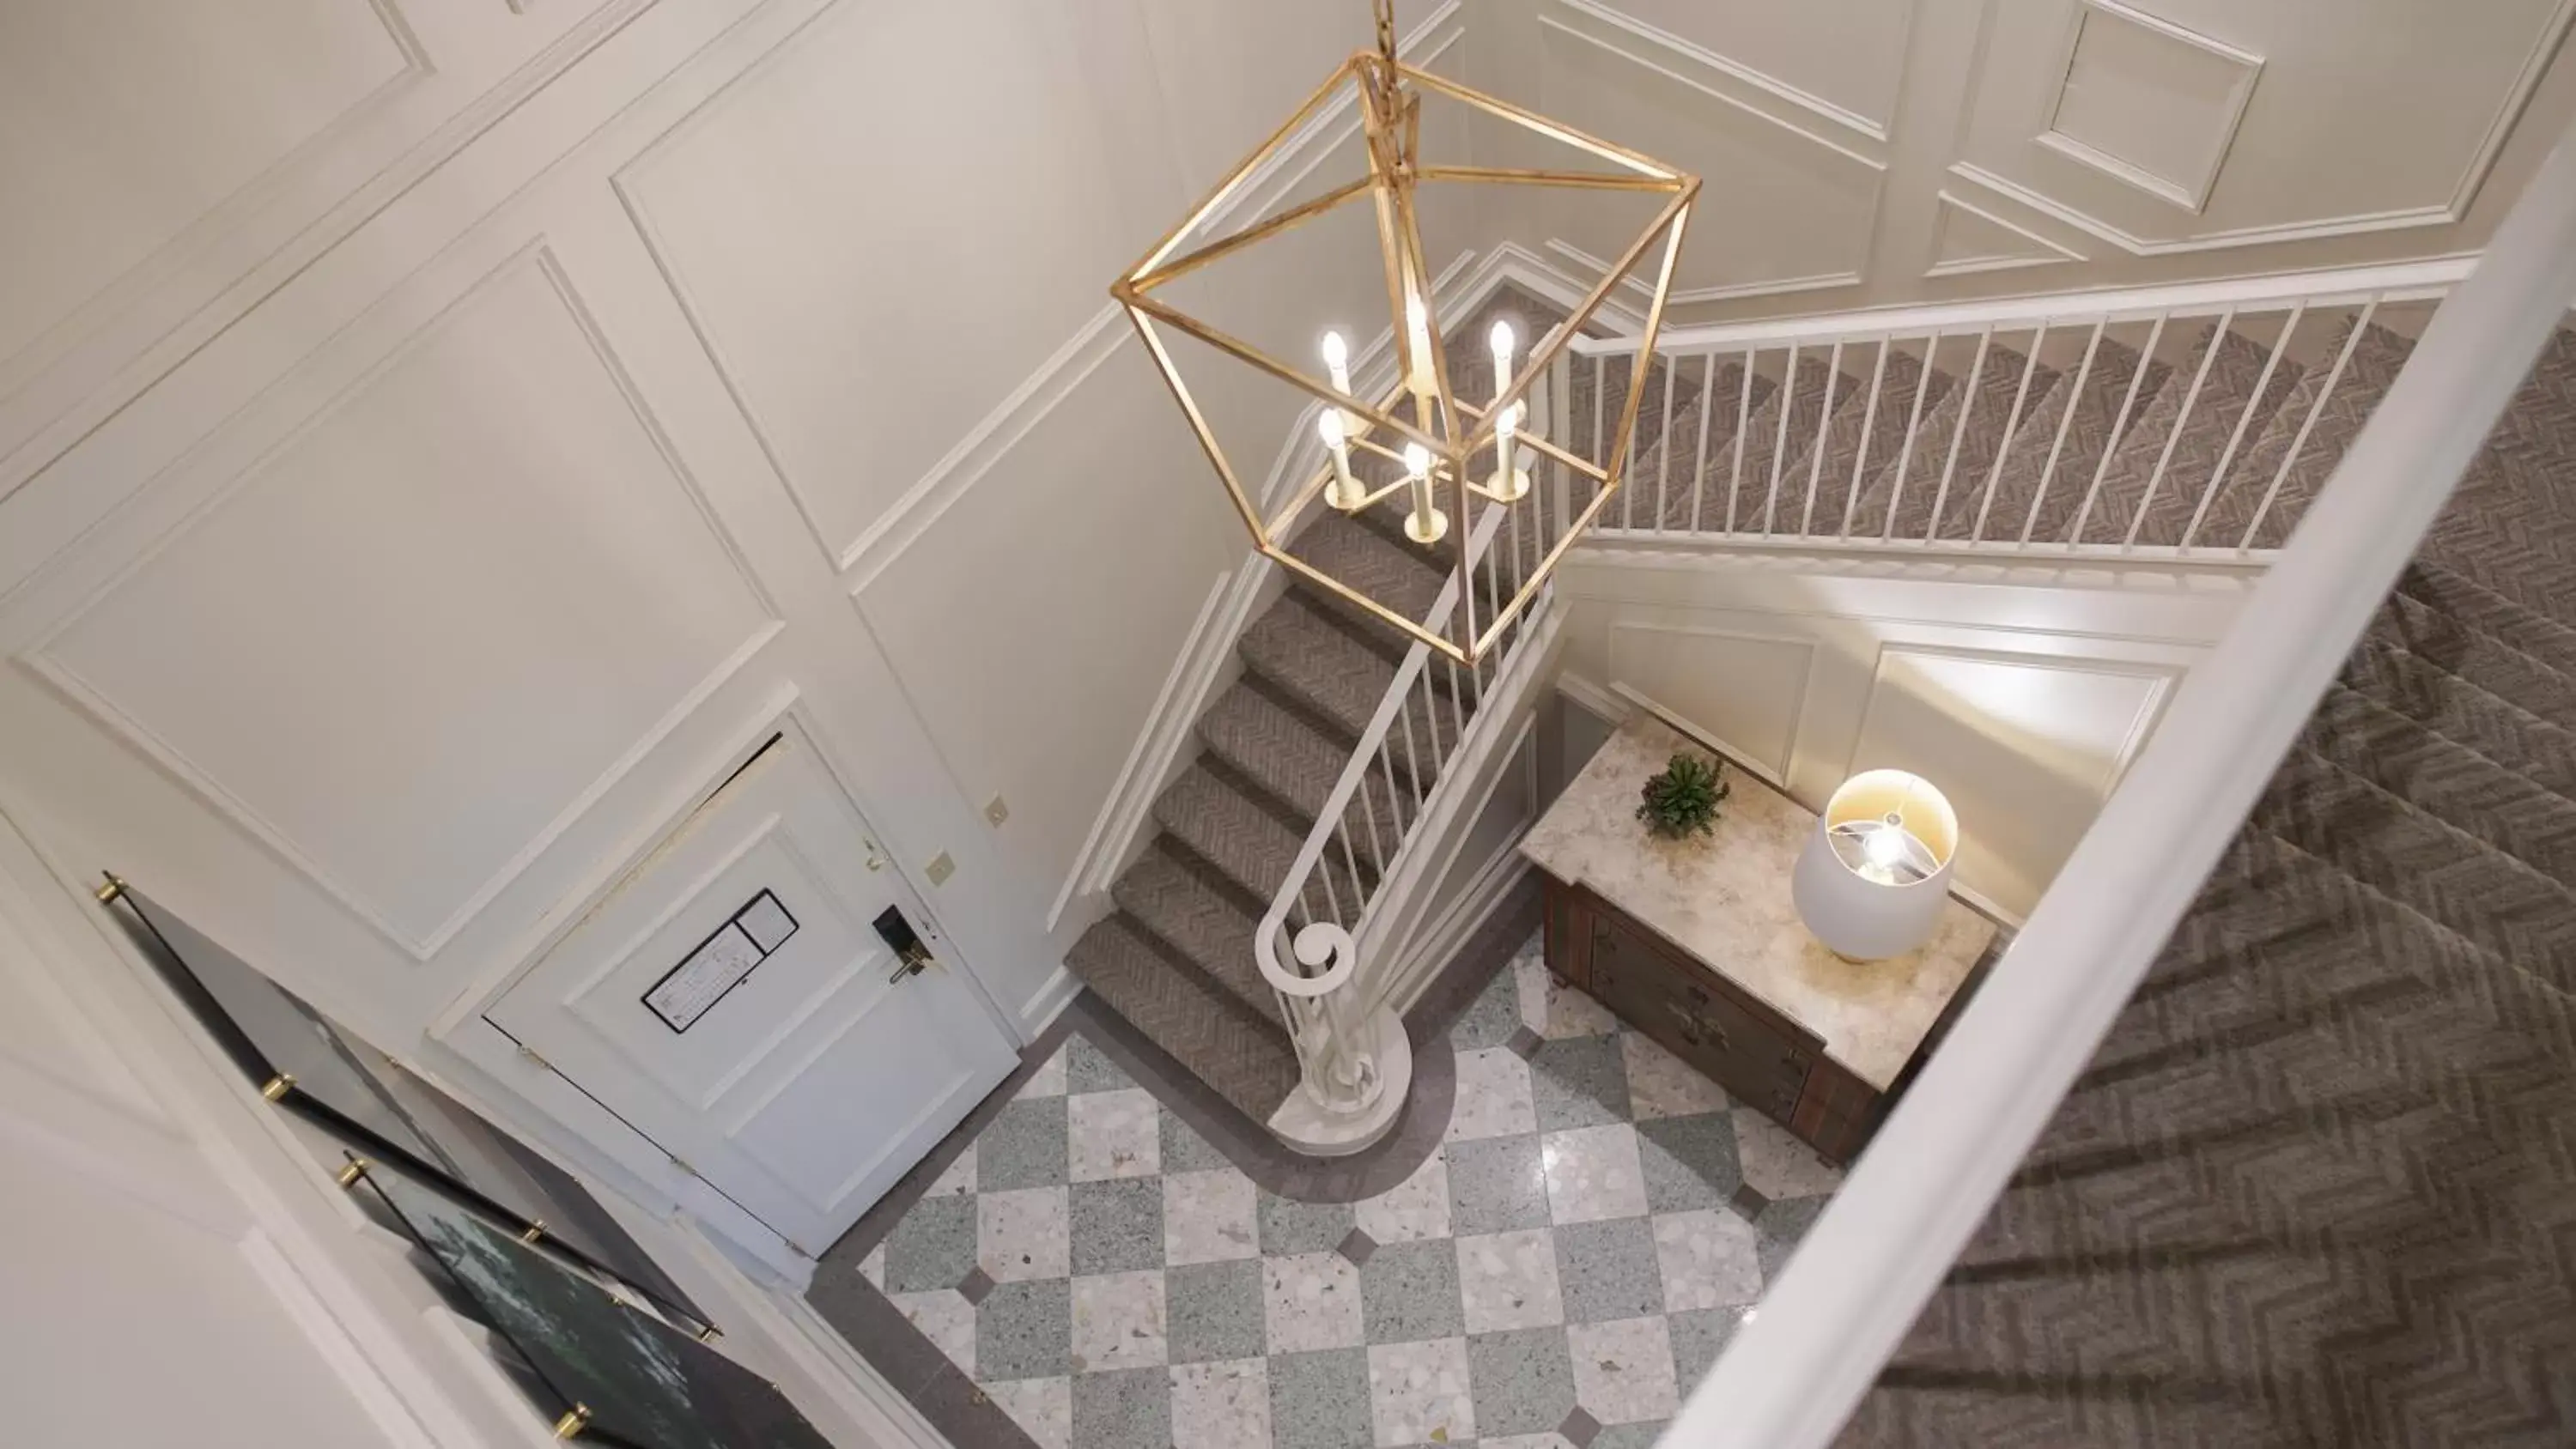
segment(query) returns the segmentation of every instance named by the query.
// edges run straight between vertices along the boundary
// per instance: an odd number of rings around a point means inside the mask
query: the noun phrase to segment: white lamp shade
[[[1831,796],[1793,870],[1793,898],[1802,920],[1821,943],[1836,954],[1854,960],[1873,960],[1905,954],[1929,939],[1945,906],[1959,839],[1956,813],[1939,791],[1919,775],[1884,768],[1852,776]]]

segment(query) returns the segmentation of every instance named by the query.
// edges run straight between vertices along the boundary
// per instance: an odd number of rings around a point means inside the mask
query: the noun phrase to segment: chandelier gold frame
[[[1136,329],[1262,554],[1458,661],[1473,666],[1488,654],[1538,594],[1563,558],[1622,488],[1646,378],[1700,178],[1398,59],[1389,0],[1375,0],[1377,49],[1355,52],[1110,289]],[[1408,618],[1283,546],[1297,519],[1336,476],[1330,458],[1269,519],[1256,507],[1166,347],[1159,322],[1341,410],[1350,446],[1401,462],[1407,444],[1429,450],[1432,486],[1454,499],[1459,604],[1455,639]],[[1460,398],[1451,385],[1415,212],[1415,192],[1422,183],[1560,187],[1660,194],[1669,198],[1648,228],[1617,258],[1569,317],[1482,408]],[[1397,383],[1377,398],[1358,398],[1156,297],[1156,288],[1364,196],[1374,203],[1397,362]],[[1664,245],[1625,399],[1604,463],[1582,459],[1531,427],[1515,433],[1513,442],[1601,485],[1509,600],[1479,622],[1469,574],[1474,528],[1469,499],[1537,507],[1545,489],[1503,492],[1469,477],[1469,458],[1494,444],[1498,416],[1515,407],[1660,238]],[[1355,88],[1367,148],[1368,174],[1176,256],[1185,239],[1235,199],[1278,150],[1320,113],[1346,83]],[[1435,93],[1621,168],[1603,173],[1420,163],[1420,92]],[[1411,477],[1355,500],[1365,508],[1408,486]],[[1396,407],[1410,393],[1410,420]]]

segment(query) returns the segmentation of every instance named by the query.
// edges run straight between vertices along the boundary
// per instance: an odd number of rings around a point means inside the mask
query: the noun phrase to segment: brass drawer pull
[[[1684,1040],[1696,1047],[1712,1047],[1721,1052],[1731,1051],[1731,1046],[1728,1035],[1724,1028],[1674,1003],[1666,1002],[1666,1009],[1679,1025],[1679,1030]]]

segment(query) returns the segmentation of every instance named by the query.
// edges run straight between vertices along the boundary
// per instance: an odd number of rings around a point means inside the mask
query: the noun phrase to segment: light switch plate
[[[984,813],[990,824],[997,827],[1003,825],[1009,817],[1009,809],[1004,798],[996,794],[984,808]]]
[[[950,855],[943,851],[932,858],[925,867],[925,874],[930,884],[934,886],[942,885],[953,875],[955,867]]]

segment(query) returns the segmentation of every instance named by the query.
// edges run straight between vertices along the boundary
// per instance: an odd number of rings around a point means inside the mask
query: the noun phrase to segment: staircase
[[[1262,919],[1289,883],[1319,822],[1349,823],[1297,890],[1305,919],[1351,916],[1390,870],[1447,762],[1475,723],[1492,670],[1425,669],[1360,787],[1361,808],[1332,808],[1335,791],[1397,678],[1409,641],[1347,600],[1289,571],[1290,587],[1238,639],[1242,676],[1213,699],[1195,725],[1199,755],[1151,808],[1158,833],[1110,889],[1116,909],[1077,940],[1066,964],[1101,1000],[1255,1122],[1268,1122],[1300,1081],[1300,1063],[1279,995],[1260,970],[1255,943]],[[1418,620],[1428,614],[1454,570],[1454,545],[1425,549],[1404,538],[1402,494],[1354,515],[1315,505],[1290,551]],[[1494,315],[1509,314],[1530,330],[1562,317],[1561,311],[1506,287],[1467,324],[1450,329],[1449,368],[1462,391],[1490,391],[1492,363],[1481,342]],[[1393,481],[1392,464],[1357,452],[1352,465],[1373,486]],[[1541,541],[1514,539],[1526,559]]]
[[[2576,1437],[2576,868],[2576,337],[2559,332],[2094,1061],[1842,1437],[1847,1445],[2553,1444]]]

